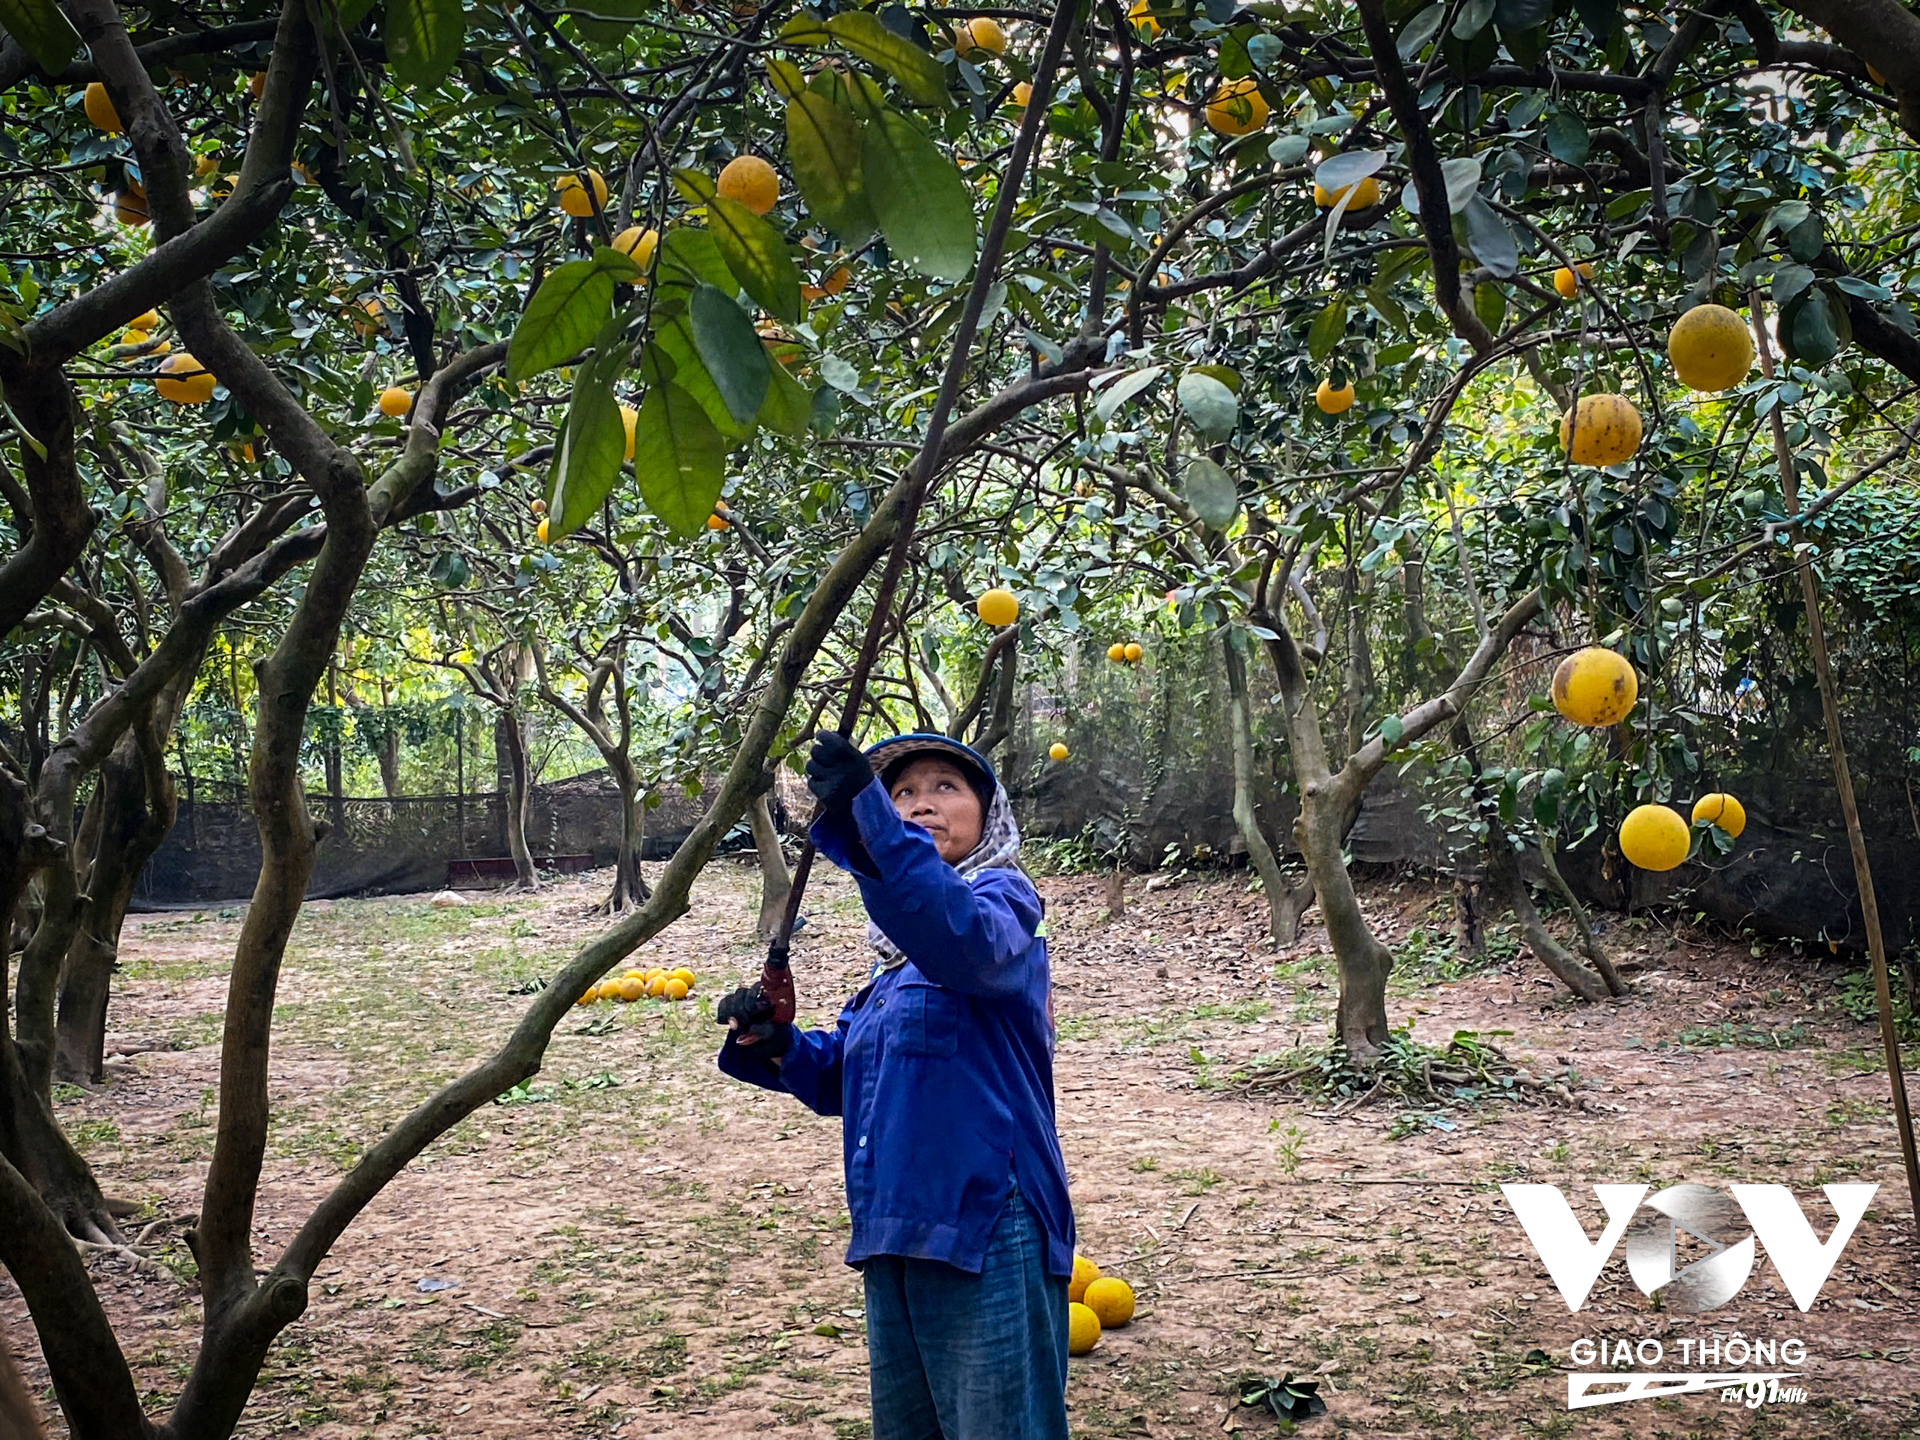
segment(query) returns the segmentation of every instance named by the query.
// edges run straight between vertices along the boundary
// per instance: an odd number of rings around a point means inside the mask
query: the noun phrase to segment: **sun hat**
[[[961,742],[937,733],[913,732],[891,737],[869,746],[864,753],[876,775],[889,785],[891,777],[912,758],[933,755],[951,761],[967,776],[981,803],[983,815],[990,808],[998,783],[990,762],[978,752]]]

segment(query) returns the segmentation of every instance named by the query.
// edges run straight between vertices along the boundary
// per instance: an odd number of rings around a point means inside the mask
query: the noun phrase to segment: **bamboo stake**
[[[1902,1156],[1916,1224],[1920,1224],[1920,1165],[1893,1015],[1889,969],[1872,876],[1834,694],[1817,581],[1803,543],[1796,471],[1779,405],[1775,405],[1768,416],[1793,552],[1809,629],[1809,639],[1836,786],[1845,823],[1867,939],[1875,987],[1877,1010]],[[1750,317],[1763,376],[1775,379],[1776,367],[1764,321],[1762,297],[1757,287],[1748,288]]]

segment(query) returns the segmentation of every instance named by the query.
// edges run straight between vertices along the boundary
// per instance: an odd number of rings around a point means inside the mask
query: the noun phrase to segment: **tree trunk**
[[[630,906],[645,903],[650,893],[641,868],[644,833],[644,811],[637,778],[627,757],[612,749],[603,749],[602,753],[618,786],[622,828],[613,887],[603,907],[605,914],[618,914]]]
[[[1334,954],[1339,983],[1335,1033],[1353,1063],[1364,1065],[1376,1059],[1390,1035],[1385,986],[1393,964],[1393,955],[1371,932],[1360,909],[1343,853],[1345,834],[1357,812],[1362,781],[1348,770],[1336,777],[1328,767],[1320,716],[1299,651],[1289,633],[1282,630],[1266,644],[1279,680],[1289,737],[1290,757],[1300,793],[1300,810],[1294,825],[1296,843],[1303,856]]]
[[[1250,862],[1260,878],[1267,904],[1271,942],[1276,949],[1292,945],[1298,940],[1302,915],[1313,897],[1311,883],[1295,885],[1284,875],[1273,849],[1259,823],[1255,801],[1253,746],[1245,665],[1235,646],[1235,629],[1223,631],[1223,648],[1229,691],[1229,718],[1234,770],[1233,814],[1241,835],[1247,845]]]
[[[39,1440],[44,1433],[40,1426],[37,1409],[11,1357],[9,1344],[4,1333],[0,1330],[0,1440]]]
[[[1626,989],[1603,946],[1598,942],[1585,907],[1572,890],[1558,868],[1555,852],[1555,841],[1551,835],[1543,834],[1538,847],[1542,868],[1550,884],[1568,908],[1581,940],[1581,949],[1600,975],[1610,994],[1616,997],[1626,994]]]
[[[1590,971],[1548,931],[1534,904],[1509,838],[1497,819],[1492,822],[1486,845],[1489,887],[1504,900],[1520,924],[1524,938],[1544,967],[1581,999],[1593,1001],[1605,998],[1608,990],[1600,978]]]
[[[55,1074],[62,1079],[86,1086],[103,1079],[104,1039],[112,975],[117,968],[118,943],[139,873],[173,827],[178,807],[174,784],[153,737],[154,754],[144,755],[137,737],[125,735],[102,766],[90,810],[96,810],[95,823],[83,828],[83,838],[92,846],[85,879],[86,900],[79,927],[67,952],[61,980],[56,1035]]]
[[[537,888],[537,876],[526,837],[526,828],[530,789],[527,750],[517,711],[510,708],[502,712],[497,722],[496,737],[504,744],[508,770],[503,796],[508,846],[515,865],[517,886],[524,889]]]
[[[1455,942],[1457,953],[1477,959],[1486,954],[1486,943],[1480,908],[1482,885],[1463,871],[1456,871],[1453,882]]]
[[[386,798],[392,799],[400,797],[399,761],[400,757],[400,740],[399,731],[388,716],[387,724],[377,756],[383,791]]]
[[[755,797],[748,808],[748,815],[759,859],[762,885],[756,933],[763,940],[771,938],[780,925],[791,891],[792,880],[781,847],[780,838],[772,817],[768,794],[764,792]]]

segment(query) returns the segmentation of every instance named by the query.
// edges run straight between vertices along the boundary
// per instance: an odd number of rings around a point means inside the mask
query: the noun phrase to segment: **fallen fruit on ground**
[[[1019,615],[1019,604],[1017,598],[1007,589],[996,587],[981,594],[976,603],[977,614],[983,622],[996,627],[1003,627],[1015,623]]]
[[[683,1000],[687,997],[688,989],[685,982],[676,977],[670,977],[664,981],[664,998],[673,1001]]]
[[[685,985],[687,991],[691,993],[696,987],[696,976],[691,970],[684,968],[677,968],[667,973],[670,979],[677,979]]]
[[[560,207],[565,214],[578,218],[590,217],[598,210],[604,210],[609,194],[607,183],[597,170],[590,170],[585,173],[592,188],[591,197],[579,174],[570,172],[560,176],[556,183]]]
[[[1315,392],[1315,405],[1324,413],[1331,415],[1342,414],[1351,407],[1355,399],[1355,389],[1351,379],[1338,389],[1333,388],[1330,381],[1322,379]]]
[[[405,389],[395,386],[384,389],[379,398],[378,407],[382,415],[392,418],[403,417],[411,406],[411,396]]]
[[[1677,377],[1693,391],[1722,392],[1743,382],[1754,362],[1754,345],[1750,329],[1735,311],[1717,304],[1701,304],[1690,309],[1677,320],[1670,331],[1667,349]]]
[[[1119,1277],[1103,1276],[1087,1286],[1082,1302],[1095,1313],[1103,1330],[1122,1327],[1131,1320],[1135,1307],[1135,1299],[1130,1286]]]
[[[1049,759],[1055,762],[1062,762],[1069,758],[1069,749],[1064,743],[1054,742],[1048,749]]]
[[[1593,273],[1593,266],[1589,263],[1581,263],[1577,266],[1578,279],[1573,268],[1563,267],[1557,269],[1553,277],[1553,284],[1556,292],[1564,298],[1571,299],[1575,297],[1580,287],[1579,280],[1590,279]]]
[[[626,1003],[641,1000],[646,995],[647,987],[644,982],[636,978],[628,977],[618,981],[619,998]]]
[[[1069,1311],[1069,1351],[1071,1355],[1080,1355],[1088,1353],[1098,1344],[1101,1334],[1101,1324],[1095,1312],[1084,1303],[1070,1302]]]
[[[175,404],[203,404],[211,399],[216,383],[214,378],[190,352],[179,352],[162,362],[154,383],[161,397]]]
[[[1083,1301],[1086,1289],[1094,1281],[1100,1278],[1102,1273],[1096,1264],[1082,1255],[1076,1254],[1073,1258],[1073,1262],[1068,1291],[1069,1301],[1077,1303]]]
[[[593,1004],[599,997],[599,985],[590,985],[575,1002],[578,1005],[584,1006]]]
[[[1738,838],[1744,830],[1747,819],[1743,804],[1733,795],[1723,792],[1713,792],[1701,797],[1693,806],[1691,817],[1694,824],[1713,824],[1732,837]]]
[[[1592,646],[1565,657],[1554,673],[1551,688],[1552,701],[1559,714],[1576,725],[1609,727],[1626,718],[1637,700],[1638,682],[1636,673],[1628,659],[1605,647]]]
[[[1622,855],[1637,868],[1657,872],[1672,870],[1685,860],[1690,847],[1690,832],[1686,821],[1674,810],[1664,804],[1645,804],[1635,808],[1621,825],[1618,838]]]
[[[1260,129],[1266,124],[1270,111],[1268,103],[1259,91],[1257,81],[1251,76],[1225,82],[1218,87],[1206,106],[1205,117],[1207,125],[1221,135],[1233,137],[1249,134]]]
[[[717,193],[722,197],[739,202],[756,214],[764,216],[774,208],[779,196],[779,180],[773,166],[757,155],[740,155],[725,165],[718,178]]]
[[[1597,393],[1581,397],[1574,408],[1562,417],[1561,442],[1573,463],[1605,467],[1621,463],[1631,458],[1639,448],[1643,433],[1641,417],[1631,403],[1619,394]]]

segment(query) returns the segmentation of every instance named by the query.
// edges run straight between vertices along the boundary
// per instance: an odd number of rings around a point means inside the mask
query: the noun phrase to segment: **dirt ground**
[[[1376,928],[1398,950],[1392,1013],[1429,1044],[1471,1029],[1541,1074],[1571,1063],[1582,1109],[1491,1101],[1434,1114],[1244,1089],[1247,1064],[1323,1038],[1334,994],[1320,930],[1274,954],[1241,877],[1129,885],[1125,919],[1107,921],[1097,879],[1045,878],[1056,989],[1059,1117],[1083,1252],[1136,1288],[1138,1316],[1072,1365],[1069,1405],[1076,1436],[1172,1437],[1282,1434],[1274,1417],[1238,1403],[1245,1379],[1286,1374],[1317,1380],[1329,1411],[1298,1431],[1493,1440],[1531,1436],[1920,1436],[1916,1240],[1874,1031],[1835,1004],[1843,969],[1736,939],[1614,919],[1606,941],[1637,966],[1629,999],[1591,1007],[1569,1003],[1502,931],[1482,965],[1453,954],[1442,894],[1423,881],[1372,883],[1364,898]],[[717,1075],[712,1000],[756,967],[753,870],[727,861],[702,877],[691,913],[630,963],[690,966],[701,978],[694,999],[572,1011],[532,1084],[463,1124],[404,1174],[349,1231],[319,1275],[308,1311],[278,1345],[241,1433],[316,1437],[731,1437],[780,1432],[799,1440],[868,1436],[860,1281],[840,1260],[847,1231],[836,1122]],[[528,895],[490,894],[442,911],[418,897],[309,904],[297,929],[277,1009],[273,1134],[255,1232],[264,1267],[356,1154],[399,1115],[503,1038],[534,987],[600,924],[587,913],[606,877],[589,875]],[[62,1114],[112,1192],[144,1202],[161,1274],[96,1257],[93,1270],[143,1388],[157,1407],[175,1394],[198,1343],[197,1301],[178,1221],[195,1210],[215,1123],[220,1010],[238,914],[136,916],[111,1016],[115,1080],[97,1093],[62,1090]],[[1559,1184],[1597,1236],[1596,1182],[1788,1183],[1823,1237],[1834,1223],[1815,1187],[1838,1180],[1878,1181],[1881,1190],[1811,1313],[1800,1314],[1765,1261],[1733,1302],[1705,1316],[1666,1314],[1632,1285],[1617,1254],[1579,1315],[1570,1315],[1496,1187],[1514,1179]],[[1805,1402],[1748,1409],[1712,1393],[1567,1411],[1568,1368],[1575,1338],[1664,1338],[1672,1361],[1679,1338],[1738,1332],[1806,1342]],[[838,875],[817,879],[797,960],[805,1022],[827,1023],[866,970],[858,901]],[[19,1341],[29,1335],[17,1290],[0,1274],[0,1316]],[[44,1387],[37,1349],[21,1358]]]

